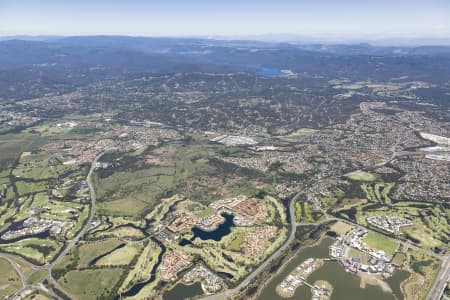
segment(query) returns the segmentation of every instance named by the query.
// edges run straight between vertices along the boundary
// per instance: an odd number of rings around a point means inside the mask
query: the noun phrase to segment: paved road
[[[105,152],[103,152],[96,156],[92,163],[88,174],[86,179],[90,193],[90,197],[91,201],[89,214],[82,229],[77,233],[75,237],[68,241],[65,247],[51,263],[41,266],[37,266],[28,262],[26,263],[34,270],[41,269],[45,269],[49,272],[47,277],[51,284],[53,284],[61,293],[65,294],[68,298],[73,298],[66,294],[59,284],[53,277],[51,272],[54,266],[58,264],[61,260],[73,247],[88,230],[92,222],[95,215],[96,205],[96,195],[95,190],[93,186],[92,179],[92,175],[95,169],[96,164],[99,159],[103,156]],[[30,289],[39,289],[44,290],[42,286],[37,285],[31,286],[26,283],[27,278],[25,278],[12,260],[8,256],[4,254],[0,254],[0,257],[7,259],[11,262],[19,274],[21,278],[23,286],[22,289],[17,292],[10,298],[13,299],[18,296]],[[54,297],[59,298],[50,291],[46,290],[49,293]]]
[[[93,186],[92,179],[92,175],[95,169],[95,166],[98,160],[103,156],[105,152],[103,152],[97,155],[92,163],[88,174],[86,179],[90,193],[90,197],[91,203],[90,208],[89,215],[82,229],[78,233],[75,237],[68,241],[66,246],[53,261],[48,267],[49,273],[53,267],[60,262],[60,261],[73,247],[88,230],[92,222],[95,215],[96,205],[96,195],[95,190]]]
[[[274,260],[283,253],[283,251],[287,249],[294,240],[296,232],[297,226],[295,214],[295,203],[299,197],[305,191],[301,191],[294,196],[291,200],[289,207],[289,211],[291,222],[291,229],[290,234],[288,238],[282,246],[270,256],[251,273],[247,277],[246,279],[242,281],[239,285],[231,289],[228,289],[221,293],[204,297],[200,300],[214,300],[225,299],[232,296],[236,294],[243,289],[255,278]]]
[[[397,239],[383,233],[363,226],[352,222],[346,219],[343,219],[335,217],[331,217],[327,219],[329,220],[333,220],[340,221],[367,231],[375,233],[379,235],[383,235],[386,238],[395,242],[399,243],[404,246],[420,252],[422,252],[439,259],[446,259],[447,257],[448,256],[443,256],[436,253],[430,250],[423,249],[417,246],[406,241]]]
[[[226,299],[236,294],[242,290],[267,267],[268,267],[270,263],[280,255],[294,240],[297,226],[318,225],[332,221],[341,221],[353,226],[382,235],[389,239],[415,250],[424,252],[434,257],[445,260],[444,263],[447,267],[442,269],[440,274],[433,287],[430,291],[430,294],[440,294],[437,291],[445,289],[445,282],[449,279],[450,267],[449,263],[450,261],[450,256],[445,257],[437,254],[431,251],[425,250],[407,242],[393,238],[389,236],[344,219],[334,217],[330,217],[317,223],[297,223],[295,216],[295,203],[299,196],[305,192],[305,191],[300,192],[290,201],[289,212],[291,219],[291,234],[284,244],[257,268],[243,281],[237,286],[231,289],[228,289],[221,293],[200,298],[202,300],[217,300]],[[439,300],[440,295],[433,298],[426,298],[429,300]]]
[[[8,256],[9,255],[0,254],[0,258],[1,257],[5,259],[11,264],[18,274],[21,280],[22,286],[25,287],[26,283],[26,279],[21,270],[15,261]]]
[[[57,281],[53,278],[52,274],[52,270],[54,266],[58,264],[61,260],[73,247],[88,230],[92,222],[95,215],[96,207],[96,195],[94,187],[92,181],[92,175],[95,169],[96,164],[99,159],[106,153],[103,152],[96,156],[92,163],[88,174],[86,179],[90,193],[90,197],[91,203],[90,208],[89,215],[84,225],[75,237],[68,242],[66,246],[53,261],[47,266],[48,274],[49,281],[60,291],[68,296],[61,287]]]
[[[295,203],[301,195],[307,191],[307,188],[294,196],[291,200],[289,206],[289,213],[291,221],[291,229],[289,237],[281,247],[270,256],[251,273],[237,286],[231,289],[228,289],[219,294],[212,295],[201,298],[203,300],[217,300],[229,298],[242,290],[289,247],[295,238],[297,226],[317,225],[332,221],[341,221],[360,228],[380,234],[380,232],[375,231],[354,223],[347,220],[329,216],[325,214],[327,218],[317,223],[297,223],[295,215]],[[89,215],[84,226],[73,239],[69,240],[65,248],[61,251],[53,262],[47,265],[41,266],[37,266],[30,264],[34,269],[48,269],[48,278],[55,287],[65,294],[57,282],[52,276],[51,271],[60,261],[73,247],[88,230],[92,222],[95,215],[96,205],[96,195],[92,180],[92,176],[97,162],[105,152],[101,152],[93,161],[87,177],[87,183],[90,191],[91,203]],[[445,288],[447,282],[450,278],[450,256],[441,256],[431,251],[425,250],[407,242],[403,241],[384,235],[386,237],[412,249],[424,252],[435,257],[443,260],[443,265],[428,295],[427,300],[439,300]],[[13,263],[20,276],[24,287],[15,295],[17,295],[29,288],[41,288],[37,286],[30,286],[26,284],[26,279]],[[393,154],[389,161],[395,157],[408,154],[403,152],[397,153],[393,150]],[[0,254],[0,256],[10,260],[8,255]]]
[[[436,278],[434,283],[431,288],[426,299],[429,300],[440,300],[444,292],[448,282],[450,281],[450,254],[443,262],[442,267],[439,273]]]

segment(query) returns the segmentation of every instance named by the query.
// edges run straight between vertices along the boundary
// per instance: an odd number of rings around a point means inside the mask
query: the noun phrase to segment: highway
[[[444,292],[448,282],[450,281],[450,254],[443,262],[441,269],[436,278],[434,283],[431,288],[426,299],[429,300],[440,300]]]
[[[37,266],[28,262],[27,263],[33,270],[44,269],[48,270],[48,280],[63,294],[68,298],[72,298],[64,292],[57,281],[52,277],[52,270],[54,266],[58,264],[61,260],[76,244],[89,228],[95,216],[96,204],[96,195],[92,180],[92,175],[95,170],[96,163],[105,153],[104,151],[96,156],[92,163],[86,179],[90,194],[90,199],[91,201],[89,214],[81,230],[77,233],[75,237],[69,240],[64,248],[51,263],[41,266]],[[11,263],[18,273],[21,279],[23,287],[8,299],[20,299],[20,295],[28,290],[28,289],[33,288],[44,289],[38,285],[28,285],[25,281],[29,278],[25,278],[20,270],[14,262],[8,255],[0,253],[0,257],[4,258],[11,262]],[[45,291],[49,293],[54,297],[59,298],[48,290]]]
[[[383,235],[388,239],[395,241],[406,247],[413,249],[417,251],[424,252],[433,257],[443,260],[443,267],[434,284],[430,290],[428,300],[439,300],[442,294],[445,289],[446,283],[450,278],[450,256],[441,256],[431,251],[420,248],[408,242],[396,239],[389,236],[344,219],[333,217],[327,217],[326,219],[316,223],[297,223],[295,216],[295,203],[300,195],[306,191],[302,191],[297,193],[290,203],[289,208],[289,212],[291,220],[291,232],[288,238],[284,244],[260,265],[248,275],[249,276],[237,286],[226,290],[221,293],[207,296],[199,299],[204,300],[219,300],[226,299],[236,294],[242,290],[266,268],[294,241],[297,226],[318,225],[333,221],[341,221],[350,225],[372,232]]]
[[[92,181],[92,175],[95,170],[96,165],[98,161],[106,152],[103,152],[97,155],[92,163],[88,174],[86,179],[90,193],[90,199],[91,201],[89,215],[85,222],[84,226],[82,228],[73,239],[69,240],[69,241],[63,251],[62,250],[49,266],[48,264],[48,277],[51,283],[61,292],[67,297],[72,298],[67,295],[56,280],[52,277],[52,271],[53,267],[59,263],[61,259],[65,256],[88,230],[95,216],[96,206],[96,193]]]
[[[79,240],[88,230],[92,222],[95,215],[96,205],[96,195],[95,190],[93,186],[92,179],[92,175],[95,169],[95,166],[98,160],[103,156],[105,152],[103,152],[97,155],[92,163],[88,174],[86,179],[90,193],[90,199],[91,201],[89,215],[82,228],[75,237],[68,241],[66,246],[63,251],[61,251],[58,255],[48,267],[49,273],[55,265],[59,263],[62,258],[68,253]]]
[[[404,246],[419,251],[424,252],[443,261],[441,269],[434,283],[427,296],[426,300],[439,300],[444,292],[447,283],[450,279],[450,256],[441,256],[429,250],[425,250],[405,241],[396,239],[389,236],[362,226],[345,219],[329,216],[325,213],[326,219],[316,223],[300,223],[296,222],[295,211],[295,203],[301,195],[308,191],[308,187],[295,195],[290,201],[288,211],[290,218],[290,233],[287,239],[282,246],[273,253],[247,276],[240,284],[233,288],[227,289],[220,293],[203,297],[202,300],[215,300],[226,299],[242,291],[253,280],[287,249],[295,239],[295,236],[298,226],[317,225],[333,221],[341,221],[353,226],[384,235],[388,239],[398,242]],[[95,216],[96,206],[96,193],[92,181],[92,177],[97,162],[103,156],[105,151],[96,156],[92,163],[86,179],[90,193],[90,197],[91,201],[89,214],[82,229],[77,233],[75,237],[68,241],[65,247],[50,264],[42,266],[37,266],[24,260],[33,270],[44,269],[48,270],[48,274],[47,278],[54,286],[57,289],[68,298],[72,298],[64,292],[57,281],[52,276],[51,271],[61,260],[72,249],[88,230]],[[56,298],[60,298],[40,285],[29,285],[26,283],[27,279],[22,273],[10,255],[1,253],[0,256],[11,262],[11,263],[18,273],[22,282],[23,288],[8,299],[17,299],[17,297],[31,288],[44,290]],[[394,153],[389,160],[401,155],[406,155],[406,153]]]
[[[294,241],[297,227],[296,219],[295,214],[295,203],[302,193],[306,191],[302,191],[298,193],[291,199],[289,207],[289,211],[291,222],[291,229],[290,234],[288,238],[283,245],[247,276],[248,277],[238,285],[232,289],[228,289],[221,293],[208,296],[201,298],[203,300],[213,300],[226,299],[236,294],[242,290],[266,268],[270,265],[271,262],[279,257],[290,245]]]

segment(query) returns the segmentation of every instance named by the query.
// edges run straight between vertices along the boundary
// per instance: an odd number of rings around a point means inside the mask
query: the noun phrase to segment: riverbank
[[[319,280],[314,283],[314,286],[321,288],[315,296],[317,297],[312,299],[314,300],[316,299],[321,300],[327,300],[331,299],[331,296],[333,292],[333,286],[327,281],[323,280]]]
[[[309,258],[304,261],[290,273],[288,275],[276,288],[276,291],[278,295],[284,298],[289,298],[294,295],[297,288],[302,285],[306,285],[312,287],[307,281],[308,276],[318,269],[323,266],[324,262],[322,259],[317,259]]]
[[[357,274],[360,278],[360,288],[366,288],[367,285],[378,286],[385,292],[393,293],[391,292],[393,292],[391,288],[388,283],[377,277],[373,275],[369,275],[365,273],[358,272],[358,274]]]
[[[326,281],[332,285],[333,289],[333,300],[358,300],[362,299],[369,300],[394,300],[397,298],[391,293],[383,290],[379,285],[368,285],[364,288],[360,288],[360,277],[350,273],[346,272],[338,262],[325,260],[323,266],[311,274],[306,281],[310,284],[320,280]],[[306,247],[296,252],[296,254],[289,262],[284,264],[284,266],[277,275],[272,278],[257,297],[258,300],[285,300],[281,297],[276,293],[276,286],[303,261],[309,258],[320,259],[325,259],[329,257],[329,247],[333,242],[333,238],[325,237],[313,246]],[[309,300],[314,296],[309,286],[303,285],[297,288],[291,299]]]
[[[253,295],[248,299],[259,299],[259,297],[265,288],[272,282],[274,278],[280,275],[283,271],[295,258],[300,253],[306,249],[318,246],[322,241],[323,239],[328,238],[323,232],[319,237],[313,240],[306,240],[303,245],[294,250],[290,250],[283,259],[284,261],[281,262],[280,266],[277,271],[273,273],[265,274],[264,273],[265,277],[260,280],[263,281],[258,292]],[[263,279],[269,277],[268,281]]]

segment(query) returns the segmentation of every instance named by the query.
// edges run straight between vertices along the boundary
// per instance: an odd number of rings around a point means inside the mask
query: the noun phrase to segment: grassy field
[[[123,156],[124,163],[130,165],[126,168],[120,168],[106,175],[98,174],[94,177],[94,182],[99,200],[99,213],[107,215],[135,216],[155,206],[160,197],[164,192],[175,190],[178,181],[177,174],[178,170],[177,163],[169,160],[167,165],[152,165],[138,166],[136,161],[138,158],[131,156]],[[167,163],[163,158],[157,158],[164,161],[160,163]]]
[[[76,299],[89,300],[93,300],[102,296],[108,299],[111,298],[112,289],[117,283],[121,276],[123,269],[119,268],[104,268],[92,270],[88,269],[71,271],[64,275],[59,281],[62,287],[72,296]]]
[[[353,180],[360,181],[365,181],[369,182],[374,181],[377,179],[377,176],[374,174],[368,172],[360,171],[354,171],[356,172],[352,172],[346,175],[349,178]]]
[[[241,250],[241,245],[244,239],[244,234],[243,232],[239,232],[235,234],[233,240],[226,246],[226,250],[240,252]]]
[[[104,214],[121,215],[126,215],[135,216],[143,211],[147,207],[154,204],[157,196],[166,190],[175,188],[173,180],[169,175],[175,171],[171,168],[150,168],[142,170],[136,170],[128,172],[115,172],[109,177],[101,179],[97,177],[95,180],[97,192],[99,199],[99,207]]]
[[[0,269],[1,273],[0,280],[0,298],[2,299],[7,297],[11,295],[22,287],[22,284],[19,276],[11,264],[6,260],[0,257]]]
[[[311,203],[307,202],[301,202],[297,201],[295,207],[296,211],[296,220],[299,222],[311,223],[319,221],[323,216],[324,215],[320,212],[314,211],[313,205]]]
[[[369,260],[369,254],[365,252],[363,252],[357,249],[351,248],[350,247],[349,256],[350,257],[360,257],[361,261],[361,263],[366,264],[368,264]]]
[[[269,215],[268,222],[271,223],[273,222],[278,223],[281,225],[287,224],[286,213],[286,211],[283,205],[280,200],[271,196],[266,196],[264,199],[265,203],[266,203],[269,210]]]
[[[384,251],[386,254],[393,255],[398,248],[399,244],[386,238],[381,235],[370,232],[364,237],[363,242],[365,243],[370,247],[376,249]]]
[[[408,279],[402,283],[402,290],[405,296],[405,299],[420,300],[425,299],[425,298],[439,271],[440,267],[440,261],[431,257],[426,254],[415,251],[410,249],[408,252],[410,260],[409,262],[411,270],[413,271]]]
[[[83,244],[78,247],[79,259],[78,266],[81,268],[87,267],[90,262],[97,257],[112,250],[122,243],[120,240],[112,239],[113,240],[108,240],[90,243]]]
[[[168,212],[172,205],[183,199],[183,196],[177,194],[169,198],[167,198],[161,199],[159,204],[150,212],[145,216],[145,219],[150,220],[152,220],[153,223],[157,225],[163,219],[164,215]]]
[[[140,255],[136,263],[136,264],[128,274],[122,285],[119,290],[119,292],[124,292],[133,285],[139,282],[147,280],[150,276],[152,270],[158,259],[158,257],[162,250],[156,243],[150,240]]]
[[[47,153],[38,153],[40,154],[26,155],[21,155],[18,165],[14,168],[13,173],[14,176],[24,178],[29,178],[35,180],[45,179],[50,178],[57,178],[59,175],[78,168],[76,165],[65,165],[57,161],[50,162],[50,155]]]
[[[115,238],[127,238],[135,240],[141,239],[145,237],[143,233],[140,230],[130,226],[122,226],[124,227],[114,228],[106,231],[102,231],[97,233],[93,236],[95,239],[106,238],[114,237]]]
[[[20,181],[16,181],[16,185],[18,194],[20,195],[36,193],[41,192],[46,192],[49,188],[49,183],[46,181],[28,182]]]
[[[241,194],[252,195],[257,192],[256,183],[251,180],[244,180],[248,174],[239,174],[235,171],[236,167],[222,162],[218,159],[214,159],[214,151],[220,151],[215,148],[208,148],[208,145],[200,145],[173,143],[143,152],[140,156],[122,155],[117,158],[122,166],[98,172],[94,179],[98,198],[99,214],[104,215],[110,215],[135,216],[147,213],[157,206],[163,198],[167,198],[176,193],[182,194],[191,199],[206,205],[217,199]]]
[[[138,254],[142,247],[141,245],[137,244],[128,244],[123,247],[115,250],[111,253],[103,257],[97,261],[96,266],[115,266],[126,265],[130,264],[134,257]]]
[[[13,134],[8,134],[0,135],[0,167],[4,167],[11,164],[22,152],[27,151],[31,151],[36,149],[46,143],[49,139],[40,137],[38,134],[34,134],[23,132]]]
[[[364,226],[372,227],[366,221],[367,217],[374,216],[395,216],[408,219],[412,221],[414,225],[405,227],[401,229],[405,236],[415,243],[424,248],[430,249],[439,248],[444,249],[447,247],[446,242],[450,233],[450,228],[445,209],[439,205],[434,203],[407,201],[392,201],[389,196],[391,190],[395,189],[395,184],[391,182],[383,182],[377,179],[377,182],[350,182],[351,191],[344,192],[344,195],[336,189],[335,198],[339,200],[330,208],[333,214]],[[352,193],[352,196],[358,197],[350,199],[348,193]],[[371,227],[376,230],[381,229]],[[359,190],[356,194],[355,190]]]
[[[27,283],[31,285],[37,283],[41,281],[46,277],[48,273],[47,270],[42,269],[35,272],[27,279]]]
[[[339,221],[338,221],[331,225],[330,230],[336,232],[338,235],[342,235],[348,232],[353,229],[354,229],[354,226],[352,226],[346,223]]]
[[[34,272],[33,270],[27,262],[23,259],[19,257],[14,257],[13,259],[16,265],[25,278],[26,277],[30,275]]]
[[[102,215],[127,216],[137,216],[147,208],[149,204],[146,200],[139,197],[135,197],[132,195],[123,198],[111,201],[104,201],[98,203],[98,214]]]
[[[406,254],[401,252],[396,252],[394,256],[392,262],[393,265],[398,266],[402,266],[406,259],[407,259]]]
[[[195,212],[195,215],[199,218],[205,217],[212,214],[215,214],[215,210],[210,207],[206,207],[206,208]]]
[[[17,254],[33,261],[40,264],[44,264],[51,261],[56,253],[59,251],[63,244],[49,239],[45,239],[29,238],[31,239],[26,239],[13,243],[9,244],[5,244],[0,246],[3,251],[10,253]]]

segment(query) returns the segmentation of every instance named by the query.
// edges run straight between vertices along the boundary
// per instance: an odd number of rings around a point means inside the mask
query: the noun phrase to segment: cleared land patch
[[[6,260],[0,257],[0,268],[1,272],[0,281],[0,298],[5,298],[13,293],[22,287],[22,285],[19,276],[11,264]]]
[[[371,181],[375,181],[377,178],[377,176],[371,173],[362,171],[357,171],[349,173],[346,176],[351,179],[353,180],[362,181],[366,181],[370,182]]]
[[[121,241],[114,239],[102,241],[97,242],[82,244],[78,249],[80,258],[78,263],[79,267],[84,268],[82,267],[87,267],[90,262],[97,257],[112,250],[122,243]]]
[[[64,275],[59,281],[62,287],[72,296],[76,299],[84,299],[91,300],[101,297],[110,298],[113,291],[112,289],[117,283],[120,278],[123,271],[121,268],[104,268],[92,270],[88,269],[84,270],[77,270],[71,271]]]
[[[96,266],[109,266],[128,265],[138,253],[141,248],[140,244],[129,244],[115,250],[111,253],[103,257],[97,261]]]
[[[380,235],[370,232],[364,237],[363,242],[365,243],[370,247],[376,249],[384,251],[386,254],[393,255],[398,248],[399,244],[384,237]]]

